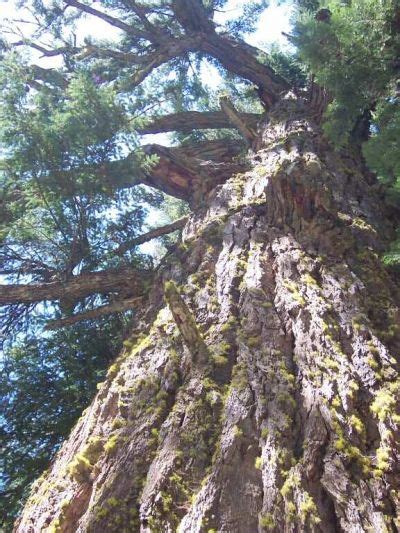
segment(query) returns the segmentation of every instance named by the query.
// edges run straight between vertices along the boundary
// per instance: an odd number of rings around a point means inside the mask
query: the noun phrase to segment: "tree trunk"
[[[15,529],[19,532],[192,532],[323,531],[370,532],[399,531],[400,471],[399,289],[383,267],[378,257],[393,229],[373,180],[365,171],[358,153],[333,151],[310,118],[307,103],[289,95],[273,107],[258,145],[262,147],[251,157],[252,169],[216,186],[186,224],[180,249],[166,259],[147,306],[136,322],[136,330],[93,401],[58,454],[49,472],[37,481]]]

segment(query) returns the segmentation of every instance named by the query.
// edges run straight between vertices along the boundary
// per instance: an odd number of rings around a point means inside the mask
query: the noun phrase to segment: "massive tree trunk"
[[[23,533],[44,531],[63,532],[192,532],[321,531],[372,532],[397,531],[399,527],[400,328],[399,323],[399,289],[383,267],[378,256],[392,235],[392,225],[373,179],[366,173],[357,151],[335,152],[310,118],[309,105],[300,99],[289,95],[272,108],[255,153],[250,154],[251,170],[234,175],[211,190],[186,224],[180,248],[164,261],[148,303],[136,321],[135,329],[88,410],[83,415],[47,473],[37,482],[14,530]]]

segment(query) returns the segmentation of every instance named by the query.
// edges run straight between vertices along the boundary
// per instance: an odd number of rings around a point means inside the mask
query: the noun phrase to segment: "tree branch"
[[[45,330],[52,330],[67,326],[69,326],[81,321],[90,320],[103,316],[136,308],[143,300],[142,296],[113,302],[109,304],[81,313],[72,316],[50,321],[46,324]]]
[[[153,134],[172,131],[179,131],[185,133],[189,133],[196,129],[217,129],[238,127],[230,121],[225,112],[221,111],[211,111],[207,112],[187,111],[168,115],[155,118],[149,123],[138,130],[139,134]],[[262,116],[261,114],[249,113],[238,113],[240,120],[250,128],[255,129]]]
[[[276,74],[272,68],[260,61],[263,56],[267,59],[267,54],[255,47],[249,45],[243,41],[236,40],[227,34],[218,34],[214,32],[205,36],[202,40],[200,50],[216,59],[229,71],[252,82],[258,86],[259,90],[259,95],[262,101],[269,106],[274,102],[283,91],[287,90],[291,87],[286,80],[279,75]]]
[[[143,281],[149,278],[149,272],[143,271],[138,271],[131,268],[118,268],[95,272],[80,274],[65,282],[60,281],[56,281],[48,283],[36,284],[0,285],[0,305],[5,305],[19,303],[29,304],[44,301],[64,300],[75,301],[94,293],[104,293],[126,291],[133,293],[139,293],[143,287]]]
[[[123,255],[127,251],[134,247],[149,241],[153,239],[173,232],[184,227],[184,226],[188,220],[188,216],[185,216],[171,223],[158,228],[152,230],[129,241],[125,242],[113,251],[117,255]]]
[[[215,31],[215,25],[209,17],[209,14],[205,8],[203,2],[196,0],[175,0],[172,4],[172,8],[176,18],[184,29],[189,32],[203,32],[207,33]]]
[[[74,7],[85,13],[90,14],[97,17],[113,26],[118,28],[135,37],[151,41],[151,34],[148,32],[142,31],[136,28],[131,25],[127,24],[121,20],[80,2],[76,0],[64,0],[64,4],[68,6]]]
[[[221,183],[230,177],[233,173],[245,170],[248,165],[243,161],[233,161],[233,159],[241,153],[243,146],[238,140],[221,139],[221,140],[206,141],[184,146],[168,148],[157,144],[143,146],[145,153],[158,155],[159,161],[147,174],[142,183],[149,185],[175,197],[189,201],[193,199],[193,195],[200,185],[210,180],[214,183]]]
[[[48,49],[38,44],[27,39],[28,40],[22,40],[17,42],[11,43],[11,46],[27,46],[41,52],[43,56],[48,57],[52,57],[63,54],[68,51],[76,52],[78,49],[65,46],[59,48],[53,49]]]
[[[68,84],[67,80],[62,76],[62,74],[54,69],[46,69],[37,65],[31,65],[30,70],[34,79],[30,81],[33,83],[38,79],[46,83],[48,83],[64,88],[66,88]]]
[[[233,104],[228,97],[220,97],[220,105],[223,112],[227,117],[230,123],[235,127],[236,127],[243,137],[250,147],[256,137],[256,132],[246,124],[240,114],[235,108]]]

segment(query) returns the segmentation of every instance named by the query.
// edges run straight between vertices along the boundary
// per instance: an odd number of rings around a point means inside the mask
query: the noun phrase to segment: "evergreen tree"
[[[4,39],[2,117],[3,264],[8,283],[0,287],[0,302],[8,307],[5,328],[20,327],[21,318],[43,310],[40,302],[51,301],[49,327],[61,327],[133,309],[131,331],[94,399],[62,447],[48,472],[36,482],[14,530],[19,531],[336,531],[395,531],[399,528],[400,321],[396,231],[399,226],[397,144],[397,79],[399,6],[396,1],[298,2],[292,40],[298,50],[292,58],[273,49],[268,54],[243,41],[266,2],[248,2],[241,16],[222,25],[215,22],[215,14],[228,6],[227,0],[88,1],[33,2],[37,30],[31,36]],[[165,193],[188,203],[192,212],[146,232],[146,205],[158,208]],[[115,39],[78,41],[73,27],[84,16],[100,19],[120,32]],[[181,229],[182,237],[156,265],[140,252],[140,244]],[[203,85],[201,70],[208,61],[217,67],[223,80],[220,92]],[[27,49],[60,59],[60,68],[46,68],[25,57]],[[143,135],[173,132],[170,145],[144,144]],[[36,359],[41,347],[17,351],[16,356]],[[47,355],[57,351],[57,334],[45,348]],[[62,367],[55,370],[57,386],[64,388]]]

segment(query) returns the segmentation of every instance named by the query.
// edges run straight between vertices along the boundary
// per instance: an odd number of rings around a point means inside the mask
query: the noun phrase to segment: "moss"
[[[347,446],[346,440],[342,437],[338,437],[334,442],[334,446],[337,451],[344,451],[346,448],[346,444]]]
[[[379,471],[384,472],[388,470],[390,465],[390,449],[388,446],[382,445],[384,446],[379,447],[376,452],[376,466]]]
[[[236,317],[232,316],[221,326],[220,331],[222,333],[226,333],[233,329],[237,324],[237,320]]]
[[[332,406],[335,408],[339,408],[343,405],[342,404],[340,397],[336,395],[333,399],[332,402]]]
[[[360,418],[353,414],[351,416],[349,421],[351,425],[355,430],[356,432],[360,434],[364,434],[365,432],[365,427],[363,423]]]
[[[312,497],[307,493],[306,493],[304,501],[300,505],[299,509],[300,513],[300,518],[302,523],[305,524],[308,519],[311,524],[316,524],[320,523],[321,519],[319,518],[317,508],[315,503]]]
[[[247,387],[248,383],[248,378],[247,369],[244,362],[239,362],[233,367],[232,372],[232,378],[231,383],[234,388],[240,391]]]
[[[260,517],[259,522],[260,527],[267,530],[271,530],[275,528],[275,522],[273,517],[271,513],[266,513]]]
[[[327,358],[324,358],[323,362],[326,368],[337,371],[340,368],[338,363],[336,361],[329,357],[325,357]]]
[[[76,454],[72,461],[68,466],[67,471],[70,476],[78,482],[81,483],[88,481],[94,465],[97,461],[102,452],[104,447],[103,440],[99,437],[92,437],[80,453]]]
[[[67,470],[69,475],[76,481],[79,483],[83,483],[89,480],[90,474],[93,468],[93,466],[87,458],[82,454],[76,454],[74,458],[69,465]]]
[[[307,285],[314,288],[318,288],[319,287],[317,282],[314,277],[308,273],[304,275],[303,275],[301,279]]]
[[[289,371],[285,363],[281,361],[280,368],[280,373],[282,377],[286,380],[288,384],[289,384],[292,388],[295,383],[296,378],[294,374]]]
[[[224,366],[228,364],[229,360],[227,356],[223,355],[214,354],[213,356],[212,354],[212,359],[215,365],[215,366],[219,367]]]
[[[115,377],[119,370],[119,365],[115,363],[114,364],[110,366],[107,373],[107,377],[111,379]]]
[[[381,389],[376,393],[375,398],[370,407],[371,412],[381,421],[386,420],[390,414],[394,411],[396,404],[396,398],[394,393],[400,389],[400,381],[391,384],[387,387]]]
[[[376,234],[376,230],[368,223],[363,219],[359,217],[356,217],[352,219],[351,227],[352,227],[364,232],[370,232]]]
[[[284,406],[289,406],[293,408],[295,408],[297,404],[295,399],[287,392],[280,392],[277,397],[278,401]]]
[[[370,355],[367,359],[367,363],[369,367],[375,370],[379,368],[379,366],[378,362],[374,359],[373,355]]]
[[[254,337],[249,337],[246,342],[247,346],[250,348],[255,348],[261,345],[261,337],[259,336],[252,336]]]
[[[269,309],[273,307],[273,303],[269,301],[266,301],[261,303],[261,307],[266,308],[264,309]]]
[[[113,455],[116,451],[119,439],[119,435],[112,435],[105,444],[104,447],[105,452],[109,455]]]
[[[289,497],[293,492],[294,488],[299,486],[300,484],[300,479],[298,474],[292,471],[288,474],[284,483],[280,491],[282,495],[285,499],[289,499]]]
[[[255,468],[261,470],[263,465],[263,462],[262,457],[256,457],[255,461],[254,465],[255,463]]]
[[[294,521],[296,517],[296,513],[297,509],[295,503],[290,501],[288,502],[286,502],[285,511],[286,509],[286,517],[289,522],[293,522]]]
[[[306,303],[305,299],[302,296],[299,291],[299,289],[296,283],[290,280],[286,279],[283,282],[284,287],[285,287],[290,291],[293,298],[299,305],[304,306]]]
[[[269,429],[267,428],[263,428],[261,431],[261,436],[263,439],[267,439],[269,434]]]
[[[233,429],[234,431],[234,436],[237,438],[239,438],[243,436],[243,430],[236,425],[235,425]]]

